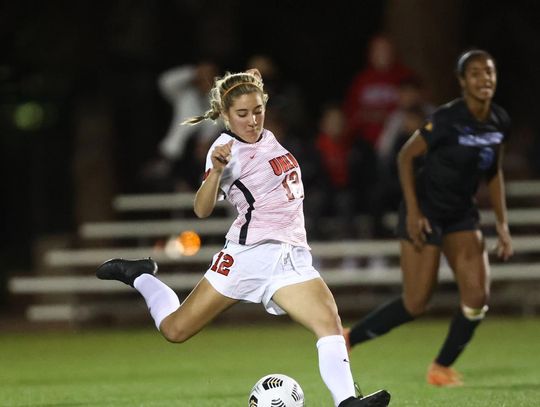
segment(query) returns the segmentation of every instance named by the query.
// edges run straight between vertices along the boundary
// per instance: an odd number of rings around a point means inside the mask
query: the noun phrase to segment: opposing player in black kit
[[[345,333],[350,347],[381,335],[402,324],[411,321],[425,312],[437,282],[440,254],[444,254],[453,272],[459,289],[461,306],[452,320],[446,339],[438,355],[428,368],[427,383],[437,386],[458,386],[463,384],[460,374],[451,367],[472,337],[476,328],[486,314],[489,292],[489,267],[484,238],[479,228],[479,215],[474,196],[481,181],[486,181],[496,220],[498,238],[497,255],[505,261],[514,253],[508,226],[502,169],[503,146],[508,137],[510,121],[506,111],[492,102],[496,86],[497,77],[494,59],[487,51],[475,49],[462,54],[457,61],[457,73],[463,96],[438,108],[422,128],[415,132],[401,150],[398,158],[399,172],[404,198],[400,210],[397,234],[400,240],[401,264],[403,279],[403,295],[392,300],[369,314]],[[423,157],[423,165],[415,172],[415,158]]]

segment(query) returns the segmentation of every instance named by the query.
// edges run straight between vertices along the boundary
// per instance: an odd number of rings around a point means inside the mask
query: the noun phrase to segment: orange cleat
[[[426,379],[428,383],[434,386],[443,387],[456,387],[464,385],[461,375],[457,371],[449,367],[443,366],[435,362],[433,362],[428,368]]]
[[[345,340],[347,351],[349,353],[351,352],[350,335],[351,328],[343,328],[343,336]]]

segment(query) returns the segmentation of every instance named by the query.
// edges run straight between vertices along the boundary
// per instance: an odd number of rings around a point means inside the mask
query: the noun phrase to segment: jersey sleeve
[[[426,142],[429,149],[432,149],[438,145],[445,134],[445,121],[440,111],[436,111],[427,118],[421,129],[419,129],[420,133]]]

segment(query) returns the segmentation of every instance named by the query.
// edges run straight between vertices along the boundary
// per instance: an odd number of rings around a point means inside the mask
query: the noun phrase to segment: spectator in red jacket
[[[347,120],[347,127],[348,137],[354,139],[361,138],[375,146],[380,135],[385,121],[389,114],[396,108],[398,101],[398,86],[406,78],[414,76],[412,71],[400,63],[397,58],[393,44],[386,36],[376,35],[370,42],[368,50],[368,63],[365,69],[361,70],[354,78],[346,93],[344,108]]]

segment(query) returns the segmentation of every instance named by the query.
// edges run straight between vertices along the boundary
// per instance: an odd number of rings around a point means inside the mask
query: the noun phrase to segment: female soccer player
[[[492,102],[497,82],[496,66],[493,58],[487,51],[475,49],[462,54],[457,61],[457,73],[463,96],[438,108],[424,126],[413,134],[398,155],[399,172],[404,198],[399,214],[398,235],[400,242],[403,289],[402,295],[372,312],[345,334],[351,346],[381,335],[402,324],[413,320],[425,311],[437,281],[440,253],[444,254],[455,276],[460,294],[461,307],[452,321],[445,341],[438,355],[428,368],[427,382],[436,386],[455,386],[463,384],[460,375],[451,367],[472,337],[476,328],[486,314],[489,291],[489,268],[484,239],[478,225],[479,216],[474,197],[480,181],[485,178],[495,214],[498,237],[497,254],[506,261],[513,253],[508,224],[501,163],[504,143],[508,139],[509,117],[503,109]],[[413,163],[417,157],[424,157],[423,167],[415,174]]]
[[[207,119],[215,120],[221,117],[227,128],[212,145],[207,157],[205,178],[195,197],[194,212],[202,219],[211,215],[218,199],[226,199],[236,207],[238,215],[226,235],[226,244],[220,252],[215,254],[210,268],[182,304],[173,290],[156,278],[157,264],[151,259],[134,260],[112,259],[98,267],[97,278],[118,280],[132,286],[142,294],[158,329],[168,341],[180,343],[191,338],[222,312],[239,301],[262,303],[270,314],[288,313],[292,319],[309,329],[316,335],[321,377],[331,393],[336,406],[344,407],[361,406],[388,406],[390,394],[382,390],[362,398],[355,397],[355,389],[337,308],[331,292],[312,265],[312,259],[306,239],[302,203],[304,195],[299,164],[295,158],[279,144],[274,135],[264,128],[265,108],[268,97],[263,88],[263,82],[257,69],[242,73],[228,74],[216,81],[210,93],[210,109],[202,116],[192,118],[186,123],[195,124]]]

